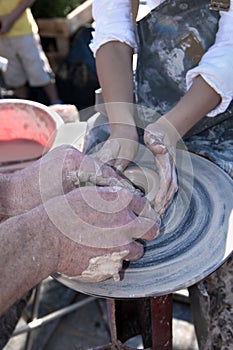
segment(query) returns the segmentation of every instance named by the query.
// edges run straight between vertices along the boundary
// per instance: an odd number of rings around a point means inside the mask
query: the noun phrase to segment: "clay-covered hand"
[[[159,233],[160,219],[145,198],[137,194],[134,194],[123,188],[115,187],[100,187],[90,186],[80,188],[72,191],[65,195],[52,199],[44,204],[45,212],[49,219],[49,223],[46,224],[46,230],[50,231],[50,235],[55,235],[59,242],[59,251],[57,265],[52,272],[58,272],[82,281],[98,281],[113,277],[118,281],[118,273],[121,269],[123,260],[132,260],[140,258],[143,254],[143,245],[135,240],[153,240]]]
[[[11,216],[19,214],[29,210],[35,207],[41,203],[53,197],[67,193],[73,189],[80,186],[90,184],[105,186],[113,186],[118,185],[124,187],[133,188],[127,181],[122,179],[113,169],[97,160],[90,157],[71,146],[65,145],[56,148],[42,157],[31,165],[21,170],[9,175],[5,186],[7,198],[5,198],[6,210],[2,215]]]
[[[99,151],[95,155],[96,158],[105,163],[109,164],[121,172],[126,169],[129,163],[134,160],[138,150],[138,137],[137,132],[135,126],[124,124],[114,124],[110,126],[111,131],[110,136]]]
[[[0,314],[30,289],[53,273],[61,273],[69,277],[73,277],[79,280],[92,282],[104,280],[113,277],[116,281],[120,279],[118,273],[122,268],[122,260],[132,260],[140,258],[143,254],[142,240],[151,240],[159,234],[159,218],[145,198],[120,187],[102,187],[90,186],[77,188],[67,194],[53,198],[23,214],[6,219],[0,226],[0,267],[1,277],[4,282],[0,286]]]
[[[157,194],[154,200],[154,207],[155,211],[161,215],[163,215],[171,202],[174,196],[178,189],[177,177],[176,172],[175,157],[176,143],[174,135],[172,135],[173,131],[168,127],[162,123],[158,122],[151,124],[145,129],[144,140],[146,145],[152,152],[155,158],[156,170],[159,176],[159,189]]]

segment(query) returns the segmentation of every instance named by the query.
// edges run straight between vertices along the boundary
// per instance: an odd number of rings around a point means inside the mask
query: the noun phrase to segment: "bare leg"
[[[47,95],[51,104],[59,103],[57,102],[61,100],[59,98],[58,96],[57,89],[54,81],[50,81],[52,82],[44,86],[43,87],[43,88]]]
[[[21,85],[23,86],[20,86],[16,88],[15,89],[15,94],[17,98],[23,99],[27,99],[28,97],[28,93],[26,85]]]

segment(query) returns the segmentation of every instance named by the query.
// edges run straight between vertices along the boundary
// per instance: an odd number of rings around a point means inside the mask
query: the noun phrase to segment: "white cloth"
[[[187,88],[191,86],[194,78],[200,74],[206,82],[221,95],[221,103],[213,110],[207,116],[214,116],[224,112],[229,105],[233,97],[233,8],[233,0],[231,0],[230,10],[227,12],[221,10],[220,14],[219,29],[217,33],[215,43],[203,56],[198,66],[188,71],[186,78]],[[136,50],[137,45],[136,41],[131,9],[131,0],[93,0],[93,17],[96,22],[96,26],[93,40],[90,46],[95,56],[97,50],[104,44],[110,41],[119,41],[127,44]],[[164,0],[146,0],[151,9],[157,7]]]
[[[94,35],[93,33],[94,38],[90,46],[94,54],[95,55],[100,46],[110,41],[116,41],[124,42],[136,50],[137,46],[135,34],[135,29],[133,24],[132,15],[132,11],[131,0],[94,0],[92,6],[93,18],[96,22],[95,30]],[[147,4],[150,9],[155,8],[165,0],[147,0]]]
[[[207,115],[210,116],[214,116],[224,112],[229,105],[233,97],[233,1],[231,1],[231,6],[229,12],[223,11],[220,12],[219,28],[216,37],[215,42],[203,56],[198,66],[187,72],[186,79],[187,89],[191,86],[194,78],[198,75],[201,75],[206,82],[217,92],[220,94],[222,99],[220,104]]]

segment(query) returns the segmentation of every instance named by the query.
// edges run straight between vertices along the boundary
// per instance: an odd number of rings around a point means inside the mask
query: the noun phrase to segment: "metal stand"
[[[129,300],[107,300],[109,326],[111,335],[111,342],[102,346],[97,347],[91,350],[128,350],[133,348],[123,345],[127,340],[137,335],[142,335],[143,345],[145,350],[172,350],[172,294],[163,296]]]

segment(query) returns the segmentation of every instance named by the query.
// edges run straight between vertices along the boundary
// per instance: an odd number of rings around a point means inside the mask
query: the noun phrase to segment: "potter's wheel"
[[[233,246],[233,180],[218,167],[211,162],[197,155],[190,154],[191,166],[185,164],[183,155],[189,153],[185,151],[177,151],[177,163],[179,182],[179,192],[163,219],[161,233],[159,237],[153,241],[146,243],[144,257],[128,265],[120,282],[115,282],[111,279],[103,282],[93,283],[80,282],[62,276],[58,274],[54,276],[58,281],[71,288],[86,294],[114,298],[137,298],[151,296],[164,295],[191,285],[199,281],[217,269],[227,258],[231,254]]]

